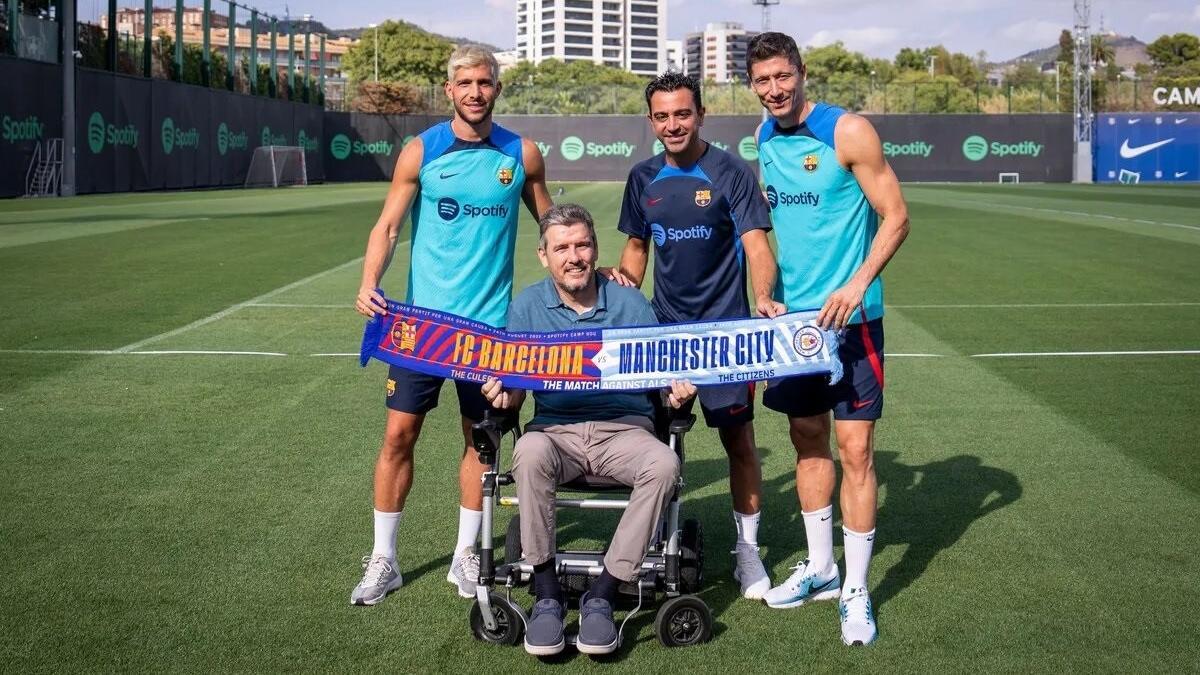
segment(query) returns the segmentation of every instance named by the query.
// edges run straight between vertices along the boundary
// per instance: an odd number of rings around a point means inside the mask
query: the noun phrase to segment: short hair
[[[544,248],[546,243],[546,233],[549,228],[555,226],[567,226],[579,223],[586,224],[594,246],[597,242],[593,219],[590,213],[583,207],[577,204],[565,203],[552,205],[539,219],[540,234],[539,239],[539,248]]]
[[[494,81],[499,81],[499,65],[493,54],[482,46],[474,44],[466,44],[456,48],[449,57],[447,69],[447,81],[454,81],[456,71],[463,68],[473,68],[486,65],[490,70]]]
[[[699,82],[694,78],[685,74],[676,72],[667,72],[651,80],[645,88],[645,97],[647,106],[649,110],[652,95],[657,92],[669,93],[685,88],[691,91],[698,112],[702,107],[701,88]]]
[[[799,70],[804,66],[797,43],[788,35],[778,32],[765,32],[754,36],[748,42],[746,54],[746,67],[747,77],[751,78],[751,69],[754,63],[781,56],[787,57],[788,61]]]

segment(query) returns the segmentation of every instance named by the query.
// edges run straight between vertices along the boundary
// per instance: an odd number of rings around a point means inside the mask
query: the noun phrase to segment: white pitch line
[[[211,350],[157,350],[153,351],[145,351],[115,352],[117,353],[133,355],[241,355],[283,357],[289,355],[285,353],[258,351],[233,351]]]
[[[969,357],[976,358],[1013,357],[1073,356],[1128,356],[1151,355],[1200,355],[1200,350],[1147,350],[1145,351],[1101,351],[1079,352],[1030,352],[973,354]]]
[[[886,308],[905,309],[971,309],[978,308],[982,309],[991,308],[1101,308],[1124,307],[1171,307],[1200,306],[1200,302],[1188,302],[1152,302],[1130,303],[1013,303],[991,304],[909,304],[885,305]]]
[[[941,358],[947,356],[942,354],[924,353],[891,353],[885,352],[885,358],[903,357],[914,358]]]
[[[987,202],[972,202],[978,204],[1003,208],[1009,208],[1067,215],[1098,218],[1171,227],[1200,231],[1200,226],[1139,219],[1134,219],[1110,215],[1053,209]]]
[[[309,276],[237,304],[181,327],[128,344],[113,350],[122,353],[134,351],[144,346],[169,338],[222,319],[247,306],[255,304],[304,285],[362,262],[363,258],[359,257],[318,273]]]
[[[317,304],[295,303],[255,303],[246,305],[247,307],[268,308],[298,308],[305,309],[309,308],[318,309],[339,309],[354,310],[354,308],[350,303],[332,304]]]
[[[74,355],[113,355],[119,353],[112,350],[82,350],[64,349],[60,350],[48,349],[0,349],[0,353],[19,354],[51,354]]]
[[[361,355],[358,353],[315,353],[309,355],[312,357],[349,357],[351,356],[358,357]]]

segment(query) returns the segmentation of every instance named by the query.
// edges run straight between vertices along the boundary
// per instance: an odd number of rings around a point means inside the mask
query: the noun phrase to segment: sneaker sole
[[[617,637],[612,643],[604,645],[595,645],[576,640],[576,649],[581,653],[591,655],[605,655],[610,654],[618,648],[620,640],[619,633]]]
[[[391,593],[399,589],[402,585],[402,578],[398,577],[394,586],[389,585],[382,594],[371,598],[363,598],[356,601],[352,598],[350,602],[350,606],[373,606],[383,601]]]
[[[748,587],[742,589],[742,597],[746,599],[755,600],[763,600],[765,595],[770,589],[770,582],[769,578],[763,578],[760,582],[756,582]],[[735,577],[735,581],[741,584],[741,581]]]
[[[765,601],[768,607],[779,609],[795,608],[811,602],[824,601],[840,599],[841,593],[840,588],[827,591],[824,591],[808,597],[783,603],[774,604],[769,601]]]
[[[525,650],[528,654],[536,656],[553,656],[559,654],[564,650],[566,642],[564,637],[556,645],[542,646],[531,645],[526,641],[524,644]]]

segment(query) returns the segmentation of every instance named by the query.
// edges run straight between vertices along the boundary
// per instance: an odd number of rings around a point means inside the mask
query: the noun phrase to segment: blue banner
[[[1200,113],[1158,113],[1141,113],[1101,114],[1097,116],[1094,137],[1095,181],[1100,182],[1141,183],[1186,182],[1200,181]]]

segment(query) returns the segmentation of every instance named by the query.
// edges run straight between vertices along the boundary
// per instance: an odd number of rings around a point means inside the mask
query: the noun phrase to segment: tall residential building
[[[748,42],[758,31],[745,30],[742,24],[735,22],[708,23],[704,31],[687,34],[684,39],[684,73],[703,80],[711,80],[721,83],[735,81],[746,81],[745,70],[746,51]]]
[[[683,40],[668,40],[665,42],[666,48],[666,70],[673,72],[683,72],[684,65]]]
[[[667,0],[516,0],[516,49],[520,59],[536,63],[552,58],[567,61],[586,60],[627,70],[640,75],[655,76],[666,69],[666,26]]]

